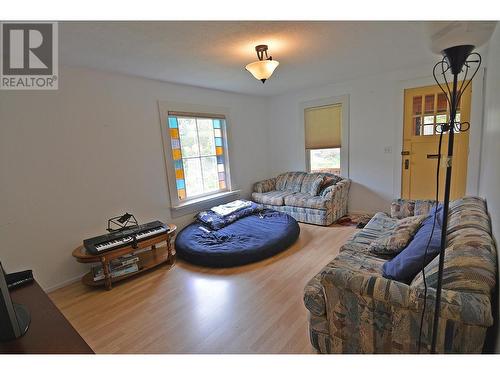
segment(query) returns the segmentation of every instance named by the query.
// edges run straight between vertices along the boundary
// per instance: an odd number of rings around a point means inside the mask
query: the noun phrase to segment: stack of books
[[[133,254],[127,254],[115,259],[110,262],[110,274],[112,278],[122,276],[130,273],[137,272],[139,269],[138,261],[139,263],[139,257]],[[94,281],[99,281],[104,279],[105,277],[103,268],[101,264],[92,266],[92,273]]]

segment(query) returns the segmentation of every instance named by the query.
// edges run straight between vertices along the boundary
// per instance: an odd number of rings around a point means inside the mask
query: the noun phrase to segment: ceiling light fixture
[[[255,49],[259,60],[246,65],[245,69],[251,73],[255,78],[259,80],[263,83],[271,76],[279,64],[279,62],[272,59],[272,56],[268,56],[267,49],[268,51],[268,45],[259,45],[255,47]]]

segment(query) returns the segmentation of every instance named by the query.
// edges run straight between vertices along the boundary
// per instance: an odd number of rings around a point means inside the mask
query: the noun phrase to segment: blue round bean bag
[[[180,259],[197,265],[209,267],[229,267],[238,266],[258,261],[272,256],[286,249],[296,241],[300,232],[299,226],[295,219],[284,213],[271,210],[264,211],[244,217],[221,229],[213,231],[199,222],[194,222],[178,233],[175,242],[176,252]]]

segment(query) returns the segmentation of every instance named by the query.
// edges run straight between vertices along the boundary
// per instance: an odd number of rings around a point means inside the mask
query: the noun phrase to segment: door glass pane
[[[422,135],[421,132],[422,132],[421,125],[421,117],[418,117],[413,119],[414,123],[414,127],[415,133],[413,133],[417,136]]]
[[[433,94],[431,95],[426,95],[425,98],[425,113],[434,113],[434,96]]]
[[[436,123],[440,124],[448,122],[447,121],[447,115],[445,114],[441,114],[443,115],[437,115],[436,118]]]
[[[198,130],[198,134],[200,146],[200,152],[201,156],[215,155],[215,146],[214,131],[211,119],[197,119]]]
[[[420,96],[415,96],[413,99],[413,115],[420,115],[422,111],[422,97]]]
[[[200,158],[194,158],[192,159],[183,159],[184,170],[186,185],[186,193],[188,197],[204,193],[203,192],[203,180],[201,171]]]
[[[204,188],[205,192],[213,191],[219,189],[219,180],[217,166],[217,159],[215,155],[210,157],[205,157],[201,158],[201,162],[203,173],[203,178]]]
[[[330,148],[328,149],[322,149],[310,150],[310,168],[311,172],[325,172],[329,173],[340,174],[340,148]]]
[[[424,124],[433,124],[434,122],[434,117],[433,115],[431,116],[424,116]]]
[[[439,95],[438,93],[437,106],[437,112],[439,113],[443,113],[447,111],[448,104],[447,101],[446,96],[444,93],[440,93]]]
[[[182,157],[194,157],[199,156],[198,136],[197,135],[196,120],[192,118],[178,118],[179,133],[181,144]]]
[[[424,125],[423,130],[423,135],[433,135],[434,125]]]

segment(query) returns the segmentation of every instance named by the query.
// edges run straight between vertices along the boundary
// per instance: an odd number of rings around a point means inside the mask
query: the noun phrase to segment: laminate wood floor
[[[356,231],[354,227],[337,226],[323,227],[301,224],[301,233],[298,241],[286,251],[264,261],[241,267],[226,269],[212,269],[193,266],[178,260],[172,268],[166,265],[115,285],[111,291],[87,287],[78,282],[52,292],[49,296],[96,353],[315,353],[309,341],[307,324],[307,311],[302,302],[303,289],[308,280],[312,277],[338,253],[340,246]]]

